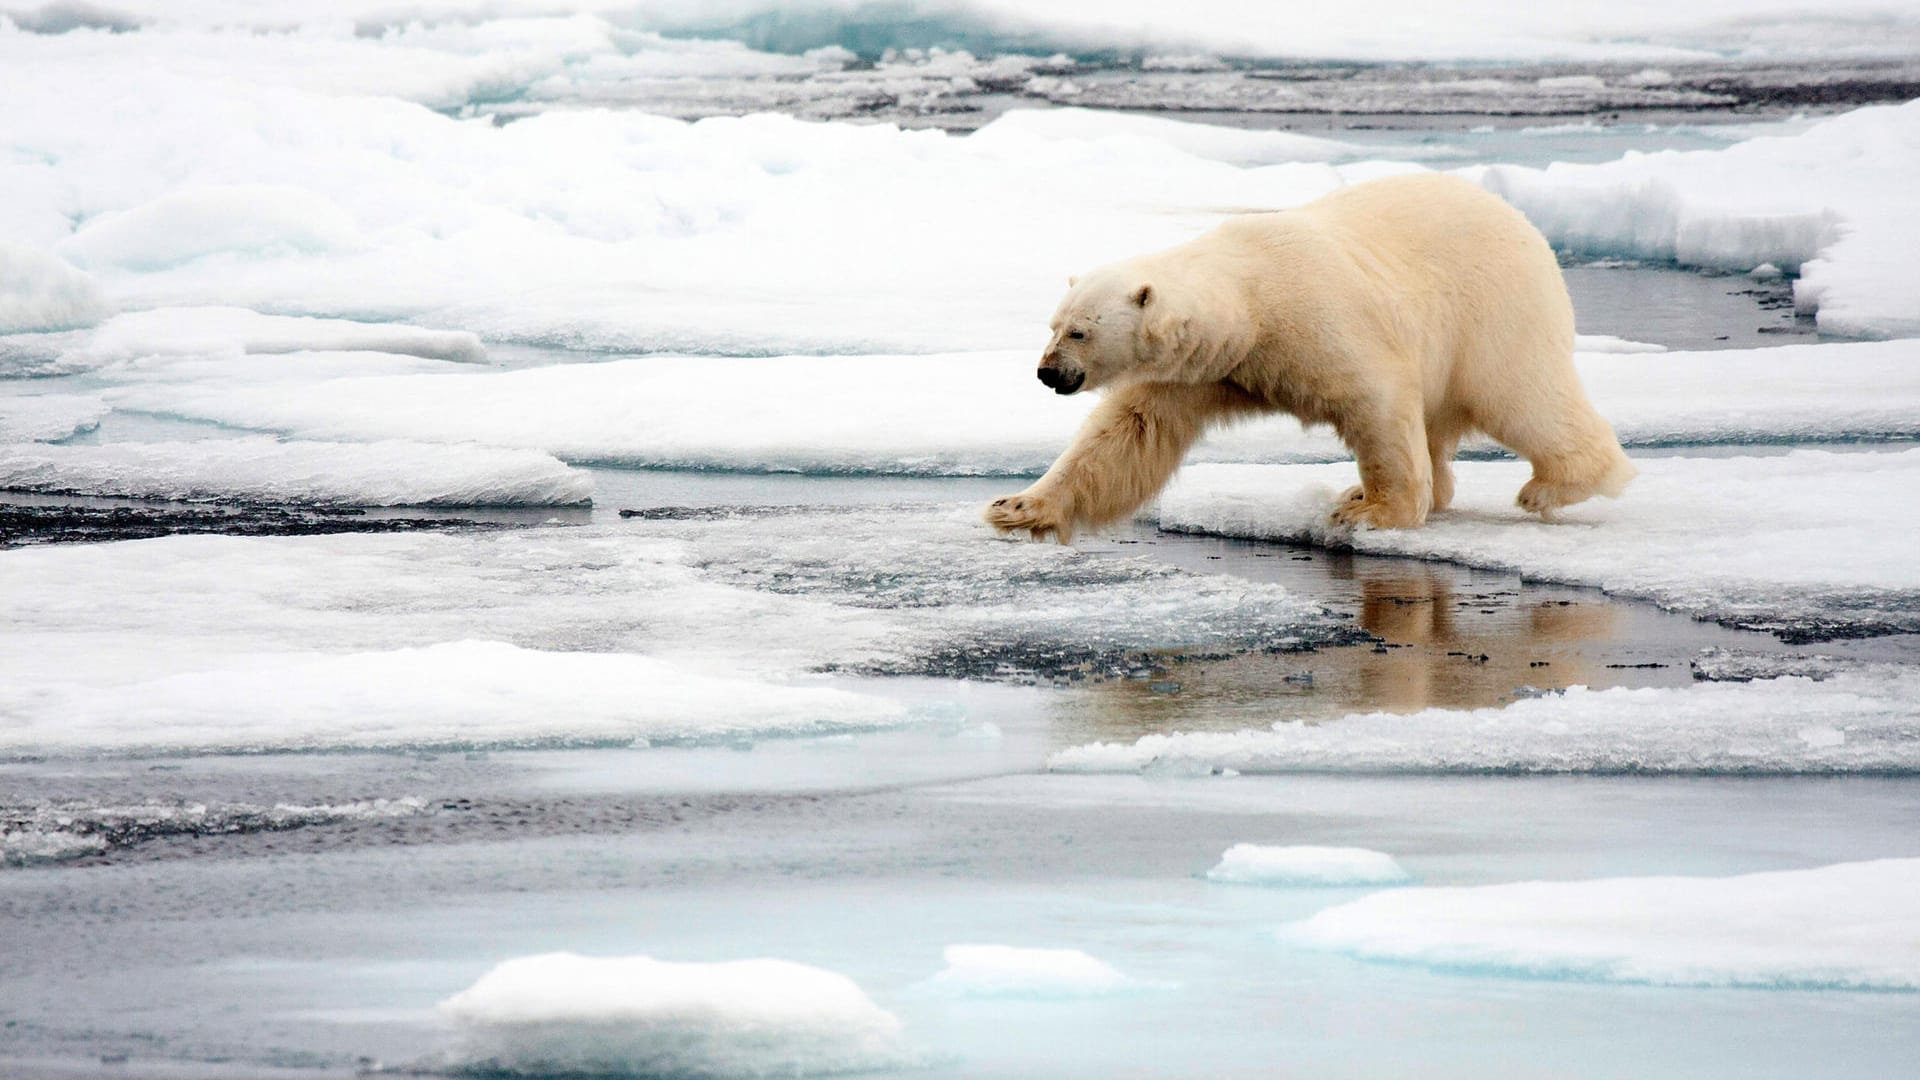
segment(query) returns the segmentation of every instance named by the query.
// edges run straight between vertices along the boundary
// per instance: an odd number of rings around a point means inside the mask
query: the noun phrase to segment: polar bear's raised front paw
[[[986,509],[984,515],[986,522],[1001,532],[1025,531],[1034,540],[1053,539],[1066,544],[1071,538],[1071,524],[1058,501],[1028,491],[994,500]]]

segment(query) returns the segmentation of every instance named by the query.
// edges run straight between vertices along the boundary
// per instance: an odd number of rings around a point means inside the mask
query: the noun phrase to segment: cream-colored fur
[[[1609,426],[1591,407],[1573,367],[1574,314],[1555,257],[1537,230],[1500,199],[1459,178],[1420,174],[1356,184],[1291,212],[1242,216],[1183,246],[1100,268],[1073,282],[1052,321],[1053,338],[1041,362],[1040,378],[1062,394],[1108,386],[1106,396],[1053,467],[1027,490],[991,503],[984,516],[995,528],[1068,542],[1078,530],[1124,519],[1163,487],[1194,442],[1213,424],[1258,413],[1287,412],[1310,424],[1330,423],[1355,455],[1362,483],[1338,500],[1331,517],[1339,523],[1388,528],[1417,526],[1452,498],[1451,462],[1460,439],[1482,431],[1531,462],[1534,475],[1517,496],[1520,507],[1542,514],[1598,494],[1616,497],[1635,473]]]

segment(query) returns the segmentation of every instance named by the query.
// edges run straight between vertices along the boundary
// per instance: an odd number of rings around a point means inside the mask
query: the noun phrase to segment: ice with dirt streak
[[[1920,991],[1920,917],[1911,901],[1920,885],[1920,859],[1900,858],[1724,877],[1629,877],[1579,881],[1532,881],[1464,887],[1423,887],[1386,891],[1325,910],[1280,931],[1283,942],[1350,953],[1364,959],[1424,965],[1448,971],[1675,986]]]

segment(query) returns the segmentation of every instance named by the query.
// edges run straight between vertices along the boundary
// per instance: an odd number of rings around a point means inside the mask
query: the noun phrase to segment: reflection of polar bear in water
[[[1391,528],[1417,526],[1452,500],[1451,460],[1461,438],[1482,431],[1530,461],[1534,474],[1518,494],[1519,506],[1542,514],[1597,494],[1616,496],[1635,474],[1609,426],[1590,406],[1573,367],[1574,314],[1555,257],[1542,236],[1502,200],[1457,177],[1418,174],[1357,184],[1294,211],[1240,217],[1183,246],[1099,268],[1074,282],[1055,315],[1039,379],[1060,393],[1112,386],[1064,454],[1026,491],[991,503],[985,517],[995,528],[1068,541],[1076,530],[1122,519],[1156,494],[1210,423],[1268,412],[1288,412],[1306,423],[1330,423],[1356,456],[1362,481],[1332,511],[1336,523]]]

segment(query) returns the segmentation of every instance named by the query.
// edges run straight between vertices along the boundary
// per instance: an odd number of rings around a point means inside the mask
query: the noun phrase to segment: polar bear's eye
[[[1072,339],[1077,340],[1082,340],[1086,338],[1086,332],[1076,329],[1069,332],[1067,336]]]

